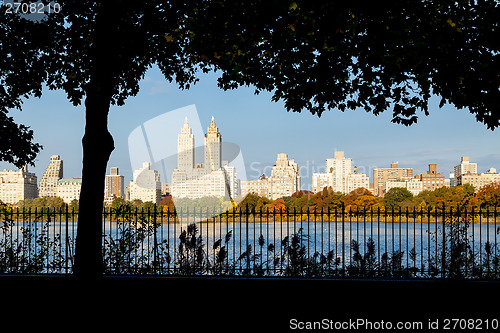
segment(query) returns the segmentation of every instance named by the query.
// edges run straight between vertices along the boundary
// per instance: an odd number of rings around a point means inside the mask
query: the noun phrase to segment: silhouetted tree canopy
[[[150,67],[157,65],[168,81],[175,81],[182,90],[196,82],[200,71],[220,71],[219,85],[223,90],[251,84],[257,92],[272,91],[274,101],[283,101],[287,111],[309,111],[320,116],[327,109],[347,110],[361,108],[376,115],[387,110],[393,113],[392,121],[406,125],[415,124],[420,114],[429,114],[429,100],[433,94],[441,98],[441,105],[448,103],[467,109],[490,129],[499,126],[500,74],[499,6],[497,1],[347,1],[209,1],[109,0],[103,1],[61,1],[61,12],[47,15],[44,20],[34,21],[25,16],[5,13],[5,5],[0,8],[0,125],[0,158],[19,165],[32,162],[41,146],[32,142],[33,132],[24,126],[15,124],[8,114],[13,109],[21,109],[24,98],[41,96],[43,87],[63,90],[74,105],[85,103],[86,111],[85,135],[82,140],[83,151],[82,184],[79,219],[87,223],[79,223],[75,266],[79,266],[82,253],[95,253],[88,265],[96,264],[100,255],[100,230],[98,224],[102,207],[104,177],[109,157],[115,146],[107,127],[107,118],[110,104],[123,105],[126,99],[138,93],[140,81]],[[93,148],[98,141],[100,150]]]

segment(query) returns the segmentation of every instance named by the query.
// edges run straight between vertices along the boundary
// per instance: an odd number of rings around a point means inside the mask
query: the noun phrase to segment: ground
[[[485,320],[500,319],[499,300],[500,283],[479,281],[419,280],[356,280],[196,278],[107,277],[98,282],[90,284],[77,281],[70,277],[10,276],[0,276],[0,307],[4,323],[14,321],[26,329],[47,327],[56,331],[66,331],[81,328],[85,331],[129,331],[133,328],[143,331],[178,332],[202,332],[214,329],[218,332],[280,332],[310,327],[316,323],[326,330],[345,322],[344,327],[353,330],[352,321],[364,320],[374,325],[373,331],[383,331],[387,322],[421,322],[425,328],[439,319],[440,332],[444,327],[446,319],[472,319],[486,331]],[[450,322],[449,326],[456,324],[461,322]],[[365,328],[360,331],[370,331]]]

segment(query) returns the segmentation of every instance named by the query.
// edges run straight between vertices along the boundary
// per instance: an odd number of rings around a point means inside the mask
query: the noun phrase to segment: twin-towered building
[[[186,118],[177,140],[177,167],[172,174],[170,190],[173,197],[178,198],[225,197],[229,197],[234,198],[240,196],[240,182],[237,178],[236,170],[234,166],[229,166],[229,162],[222,159],[223,155],[222,136],[212,116],[211,124],[207,129],[204,140],[204,163],[195,163],[195,151],[196,151],[194,134]]]

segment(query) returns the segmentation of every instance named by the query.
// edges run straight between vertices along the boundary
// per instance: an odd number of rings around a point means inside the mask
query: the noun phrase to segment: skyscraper
[[[204,161],[206,170],[210,172],[215,170],[219,170],[222,164],[221,161],[221,148],[222,138],[217,126],[216,126],[214,121],[214,117],[212,117],[211,123],[207,130],[207,132],[205,135],[205,142]]]
[[[177,145],[177,168],[183,170],[190,170],[194,168],[195,162],[194,148],[195,146],[194,135],[191,128],[188,123],[187,116],[186,118],[183,127],[181,128],[181,132],[178,136]]]
[[[40,181],[39,188],[39,197],[48,196],[57,196],[57,191],[58,181],[63,178],[63,162],[58,154],[51,156],[49,164],[44,173]]]
[[[171,193],[174,198],[198,198],[210,196],[221,197],[227,196],[236,197],[239,195],[240,189],[239,183],[236,178],[236,171],[234,167],[228,165],[228,161],[222,161],[222,136],[212,116],[211,124],[207,129],[204,140],[204,163],[195,164],[194,136],[186,118],[177,140],[178,144],[178,163],[177,167],[172,174]]]

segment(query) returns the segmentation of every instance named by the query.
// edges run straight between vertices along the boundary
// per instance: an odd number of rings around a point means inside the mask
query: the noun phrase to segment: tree
[[[349,212],[364,211],[374,207],[379,207],[379,198],[373,195],[372,192],[364,188],[359,188],[350,192],[344,199],[344,203],[345,211]]]
[[[273,201],[266,205],[268,207],[266,207],[269,212],[278,213],[282,212],[286,212],[286,208],[284,199],[282,198],[280,198]]]
[[[495,209],[495,207],[500,207],[500,183],[493,183],[486,185],[481,188],[476,195],[480,205],[482,209],[483,208]]]
[[[410,192],[405,188],[400,188],[396,187],[388,190],[384,195],[384,203],[386,207],[394,210],[400,207],[401,207],[401,203],[407,200],[411,200],[413,198],[413,194]]]
[[[297,1],[210,1],[206,0],[180,1],[145,0],[140,2],[125,0],[65,0],[62,10],[39,22],[29,21],[16,14],[0,15],[0,123],[5,131],[1,131],[0,158],[18,164],[32,163],[40,146],[31,142],[33,137],[29,129],[15,123],[7,115],[10,110],[20,107],[24,98],[41,96],[43,87],[64,90],[73,105],[85,104],[85,133],[83,139],[82,184],[74,270],[78,276],[96,277],[102,274],[101,241],[101,215],[106,167],[115,143],[106,126],[110,105],[123,105],[126,99],[137,94],[140,80],[149,67],[157,64],[167,81],[176,81],[183,90],[197,81],[197,71],[218,70],[221,74],[218,84],[223,89],[233,89],[243,85],[254,85],[256,92],[271,91],[274,101],[283,100],[286,110],[297,111],[307,110],[319,116],[328,108],[341,110],[361,108],[376,114],[392,108],[393,122],[409,125],[417,121],[419,111],[427,115],[429,98],[434,94],[441,98],[441,105],[451,103],[460,108],[466,108],[491,129],[499,126],[500,40],[497,36],[499,9],[497,1],[391,1],[371,3],[361,2]]]
[[[324,187],[323,190],[317,193],[311,198],[312,206],[309,207],[310,210],[314,210],[319,211],[327,212],[329,208],[332,213],[336,208],[341,211],[343,201],[346,196],[339,192],[334,192],[331,187]]]

